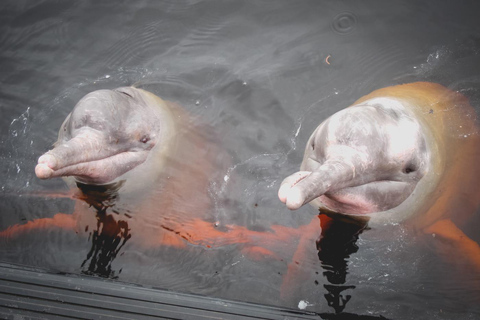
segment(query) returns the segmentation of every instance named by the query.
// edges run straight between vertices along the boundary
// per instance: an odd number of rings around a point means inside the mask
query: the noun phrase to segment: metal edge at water
[[[319,315],[312,313],[283,309],[275,307],[238,302],[155,289],[104,279],[75,275],[50,273],[42,270],[0,263],[0,319],[46,319],[50,320],[63,319],[133,319],[137,320],[148,319],[286,319],[320,319]]]

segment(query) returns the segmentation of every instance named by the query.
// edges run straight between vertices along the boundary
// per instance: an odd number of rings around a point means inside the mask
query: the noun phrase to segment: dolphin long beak
[[[285,178],[281,184],[278,194],[279,199],[291,210],[295,210],[318,197],[330,191],[347,186],[353,186],[357,183],[362,183],[355,179],[355,167],[346,162],[337,161],[327,161],[314,171],[300,171]]]
[[[65,142],[60,143],[51,150],[39,157],[35,171],[38,178],[43,179],[47,179],[52,177],[54,172],[63,168],[84,162],[101,159],[111,155],[113,153],[106,148],[105,147],[105,143],[102,135],[92,130],[85,131]]]

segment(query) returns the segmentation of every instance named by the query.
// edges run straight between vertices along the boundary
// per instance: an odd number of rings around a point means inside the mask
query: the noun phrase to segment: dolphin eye
[[[150,137],[145,135],[145,136],[142,137],[139,141],[143,143],[148,143],[146,142],[150,141]]]
[[[125,95],[132,98],[134,97],[130,94],[124,91],[120,90],[116,90],[116,91]]]
[[[410,172],[415,172],[416,170],[416,168],[412,165],[407,165],[403,170],[404,173],[407,174],[412,173]]]

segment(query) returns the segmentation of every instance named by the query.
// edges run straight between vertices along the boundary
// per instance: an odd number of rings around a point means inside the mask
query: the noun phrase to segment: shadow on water
[[[96,229],[91,232],[89,238],[91,242],[91,248],[81,266],[83,274],[92,275],[114,279],[118,278],[118,274],[121,273],[121,269],[116,273],[112,268],[112,263],[122,248],[131,237],[128,221],[118,219],[112,213],[107,213],[107,209],[114,207],[118,192],[124,182],[124,180],[114,184],[97,186],[77,183],[78,188],[81,190],[82,194],[80,198],[95,209],[97,222]],[[119,215],[114,209],[113,213]]]
[[[343,312],[352,295],[343,292],[355,289],[355,285],[347,285],[348,264],[348,260],[351,255],[357,252],[359,248],[356,243],[360,234],[365,230],[368,230],[368,220],[364,220],[352,219],[346,216],[338,216],[324,210],[320,210],[321,235],[317,243],[318,256],[323,270],[323,274],[329,284],[323,284],[327,292],[324,295],[328,306],[334,309],[334,313],[325,313],[321,314],[322,318],[327,319],[387,319],[381,316],[359,315]]]
[[[322,319],[329,320],[369,320],[380,319],[380,320],[388,318],[386,318],[382,316],[380,316],[358,315],[350,313],[345,313],[341,312],[343,313],[333,314],[321,314]]]

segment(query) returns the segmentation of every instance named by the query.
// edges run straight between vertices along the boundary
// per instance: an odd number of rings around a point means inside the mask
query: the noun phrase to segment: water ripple
[[[0,40],[0,48],[13,53],[23,49],[30,50],[34,52],[44,51],[49,52],[56,52],[53,48],[69,40],[64,29],[69,25],[61,18],[61,14],[68,10],[72,4],[66,2],[62,4],[57,4],[52,8],[52,4],[45,3],[34,6],[20,15],[17,16],[10,20],[9,28],[11,32],[4,33],[8,35]],[[43,42],[47,37],[39,36],[49,32],[55,33],[56,37],[51,37],[49,43]]]
[[[331,25],[333,31],[339,34],[347,34],[352,32],[355,28],[357,23],[357,19],[355,15],[352,13],[348,12],[345,12],[338,14],[334,19]]]
[[[371,82],[375,82],[377,81],[386,75],[397,72],[399,64],[404,64],[404,61],[408,59],[405,53],[398,44],[393,43],[389,45],[378,47],[375,51],[369,50],[359,51],[364,54],[357,56],[351,64],[357,66],[359,72],[363,73],[367,72],[369,73],[364,76],[370,80],[362,82],[356,89],[360,92],[371,90],[370,86]]]
[[[167,27],[162,21],[155,21],[134,29],[128,34],[118,41],[103,53],[105,57],[102,59],[104,64],[113,68],[124,65],[128,62],[137,60],[139,57],[147,55],[147,53],[153,50],[157,50],[160,51],[165,50],[172,44],[172,39],[167,34],[162,31]]]

